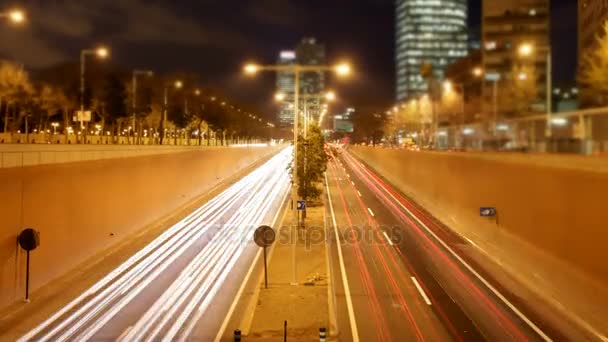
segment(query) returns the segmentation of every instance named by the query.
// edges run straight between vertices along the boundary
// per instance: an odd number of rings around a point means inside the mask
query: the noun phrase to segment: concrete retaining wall
[[[403,191],[422,203],[430,203],[445,210],[444,216],[451,216],[456,221],[474,225],[480,229],[504,229],[534,246],[575,266],[608,285],[608,274],[606,244],[608,236],[608,212],[606,208],[608,189],[607,160],[572,156],[549,157],[537,155],[413,152],[401,150],[355,146],[350,150]],[[498,209],[499,226],[479,216],[479,207],[494,206]]]
[[[0,144],[0,168],[5,168],[18,167],[85,161],[143,156],[168,153],[179,153],[187,151],[198,151],[216,148],[225,148],[223,147],[191,146],[151,145],[56,145],[25,144],[21,145],[17,144]]]
[[[22,297],[24,285],[25,255],[17,246],[16,237],[23,228],[31,227],[41,231],[41,246],[32,253],[31,271],[33,276],[31,285],[34,290],[77,266],[88,258],[118,242],[127,235],[158,220],[219,183],[222,179],[234,174],[261,158],[277,151],[278,147],[233,148],[228,147],[142,157],[4,169],[0,169],[0,308]]]

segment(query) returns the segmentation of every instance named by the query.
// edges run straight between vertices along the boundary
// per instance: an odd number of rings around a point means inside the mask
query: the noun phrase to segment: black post
[[[288,341],[287,340],[287,322],[285,319],[284,324],[284,342]]]
[[[241,331],[238,329],[234,331],[234,341],[237,342],[241,342]]]
[[[320,342],[326,342],[326,328],[320,328],[319,331],[319,338]]]
[[[264,272],[265,282],[265,286],[266,290],[268,288],[267,273],[267,259],[266,252],[266,248],[264,245],[263,249],[264,261]]]
[[[30,250],[26,251],[26,278],[25,297],[25,301],[28,302],[29,302],[29,278],[30,260]]]

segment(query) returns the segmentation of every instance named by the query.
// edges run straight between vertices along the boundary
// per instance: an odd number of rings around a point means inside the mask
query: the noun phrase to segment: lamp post
[[[53,128],[53,135],[55,135],[58,133],[56,132],[58,125],[59,127],[59,123],[57,122],[52,122],[51,125]]]
[[[104,47],[99,47],[96,49],[85,49],[81,50],[80,55],[80,112],[78,116],[82,130],[84,127],[84,107],[85,85],[85,63],[87,55],[94,55],[98,57],[103,59],[108,57],[109,53],[108,49]],[[86,135],[86,129],[85,132]]]
[[[137,102],[137,76],[144,76],[151,77],[154,75],[153,71],[147,70],[136,70],[138,69],[132,71],[132,125],[131,125],[134,129],[133,131],[135,132],[136,122]],[[138,141],[140,136],[138,135]]]
[[[321,72],[332,71],[341,76],[348,76],[351,72],[350,64],[342,63],[334,66],[322,65],[302,65],[298,64],[284,65],[266,65],[262,66],[254,64],[249,64],[245,65],[244,70],[245,74],[254,75],[261,71],[287,72],[294,74],[294,126],[293,130],[294,134],[293,142],[294,150],[293,175],[293,183],[291,196],[292,200],[293,219],[296,230],[299,224],[299,219],[296,206],[298,198],[298,179],[297,175],[298,157],[297,149],[298,145],[299,121],[300,73],[305,72]],[[297,285],[297,279],[295,255],[296,244],[294,242],[292,252],[292,285]]]
[[[496,130],[496,126],[498,119],[498,81],[501,79],[499,74],[492,75],[492,78],[488,78],[484,70],[480,67],[476,67],[471,71],[474,76],[479,78],[484,77],[484,80],[491,80],[493,83],[492,93],[493,111],[493,127],[492,131],[495,137],[497,132]],[[483,102],[485,105],[485,98]]]
[[[300,95],[300,97],[304,102],[304,112],[303,110],[304,118],[304,138],[307,138],[307,134],[309,126],[311,120],[309,112],[308,100],[312,99],[316,99],[323,98],[328,102],[335,101],[336,97],[335,92],[331,91],[326,91],[328,92],[317,94],[308,94]],[[275,101],[279,102],[283,102],[286,98],[286,94],[278,92],[274,95]],[[324,109],[326,109],[326,104],[324,104]]]
[[[168,100],[168,92],[170,87],[174,87],[176,89],[180,89],[184,86],[183,85],[182,81],[179,80],[175,80],[172,84],[165,84],[164,86],[164,90],[163,113],[161,117],[160,126],[159,131],[160,129],[160,135],[159,137],[160,143],[162,146],[165,136],[165,121],[167,120]]]
[[[546,123],[545,138],[552,138],[552,127],[551,123],[552,119],[552,53],[551,48],[549,45],[547,51],[545,58],[546,70]],[[518,53],[520,57],[524,58],[532,56],[534,53],[534,45],[530,43],[522,43],[518,49]]]

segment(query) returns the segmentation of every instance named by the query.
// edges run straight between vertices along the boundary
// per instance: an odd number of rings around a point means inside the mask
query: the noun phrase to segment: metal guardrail
[[[608,107],[591,109],[569,112],[551,113],[551,135],[547,135],[547,114],[542,114],[516,118],[507,118],[492,122],[479,122],[437,127],[435,147],[439,149],[490,150],[497,150],[591,154],[608,153]],[[404,136],[412,139],[420,145],[432,135],[431,129],[420,124],[409,124],[403,130]]]

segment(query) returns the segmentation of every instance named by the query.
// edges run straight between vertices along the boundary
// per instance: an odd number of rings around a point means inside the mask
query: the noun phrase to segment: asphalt
[[[331,158],[327,173],[330,197],[337,224],[354,311],[356,329],[360,341],[421,341],[428,340],[483,341],[524,341],[563,340],[558,330],[549,326],[530,309],[512,297],[475,265],[471,265],[459,251],[469,243],[453,233],[395,190],[380,177],[345,151],[341,150]],[[347,294],[341,289],[337,294],[340,340],[353,341],[352,322],[346,309]],[[334,269],[338,266],[337,253],[332,253]]]
[[[258,225],[272,223],[276,218],[289,185],[286,168],[291,156],[288,148],[280,153],[163,233],[156,239],[75,299],[21,338],[20,341],[85,340],[140,341],[164,339],[173,340],[212,340],[219,329],[258,250],[257,246],[252,242],[253,232]]]

